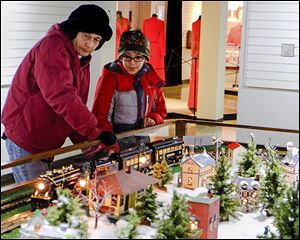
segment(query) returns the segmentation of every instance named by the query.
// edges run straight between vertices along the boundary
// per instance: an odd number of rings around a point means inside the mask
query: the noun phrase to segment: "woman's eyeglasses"
[[[131,57],[127,55],[123,55],[125,56],[122,56],[122,60],[129,62],[132,60],[134,60],[134,62],[142,62],[144,59],[145,58],[141,56]]]

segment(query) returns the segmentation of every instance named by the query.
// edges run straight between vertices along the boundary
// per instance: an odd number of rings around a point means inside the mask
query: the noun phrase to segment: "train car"
[[[118,156],[115,158],[106,157],[106,158],[95,161],[95,170],[90,173],[94,174],[96,176],[102,176],[115,172],[119,171],[119,156]]]
[[[153,152],[152,153],[153,165],[157,162],[161,162],[162,160],[166,160],[169,166],[173,166],[178,165],[181,161],[183,156],[184,148],[184,143],[182,139],[178,138],[168,138],[170,139],[161,140],[154,142],[150,143],[149,145]]]
[[[56,199],[56,188],[59,187],[66,188],[64,187],[72,188],[78,181],[82,173],[81,168],[71,165],[60,169],[55,169],[52,171],[48,171],[45,175],[41,175],[38,177],[34,187],[35,190],[31,197],[31,206],[33,210],[37,208],[43,208],[48,207],[53,199]]]
[[[152,149],[148,149],[150,148],[148,146],[144,146],[142,151],[140,147],[135,148],[131,148],[126,151],[121,152],[120,157],[120,169],[118,170],[126,169],[130,166],[135,170],[147,174],[149,174],[151,171],[150,167],[152,166]]]

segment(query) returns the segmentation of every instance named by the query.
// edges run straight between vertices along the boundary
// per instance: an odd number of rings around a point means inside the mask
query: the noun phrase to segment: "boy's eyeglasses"
[[[125,56],[122,56],[122,60],[129,62],[132,60],[134,60],[134,62],[142,62],[144,59],[145,58],[141,56],[131,57],[127,55],[123,55]]]

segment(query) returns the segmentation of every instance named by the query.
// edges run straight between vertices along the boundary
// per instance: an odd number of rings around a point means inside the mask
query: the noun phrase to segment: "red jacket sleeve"
[[[167,115],[167,111],[166,107],[165,100],[162,88],[158,88],[160,89],[157,89],[157,98],[155,104],[155,106],[153,106],[153,111],[150,112],[148,116],[148,117],[154,119],[157,125],[158,124],[163,123],[165,118]]]

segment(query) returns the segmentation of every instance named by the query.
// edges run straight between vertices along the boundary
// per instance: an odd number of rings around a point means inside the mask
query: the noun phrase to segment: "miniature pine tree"
[[[224,148],[222,148],[218,161],[214,167],[215,173],[211,178],[212,191],[214,195],[220,195],[220,221],[228,221],[231,215],[234,219],[239,217],[238,213],[239,209],[239,200],[235,197],[236,186],[230,174],[231,172],[231,161],[227,156]]]
[[[151,184],[150,187],[146,189],[146,192],[139,197],[137,201],[137,203],[136,210],[138,215],[141,219],[142,222],[154,222],[156,219],[157,213],[157,209],[158,207],[156,201],[157,194],[153,192],[153,188]]]
[[[87,222],[82,218],[85,216],[85,212],[82,207],[82,205],[79,199],[72,196],[71,194],[71,190],[65,189],[57,188],[57,192],[59,204],[55,205],[48,208],[48,213],[46,217],[47,220],[51,225],[58,226],[63,223],[67,223],[69,227],[71,227],[79,230],[82,238],[86,239],[89,236],[87,231],[88,227]]]
[[[284,198],[279,198],[276,202],[274,210],[274,220],[277,231],[276,233],[269,231],[269,234],[259,235],[256,237],[263,239],[299,239],[299,185],[296,187],[290,186],[286,189]]]
[[[117,236],[123,239],[132,239],[136,238],[138,234],[136,229],[138,224],[139,224],[140,220],[139,216],[137,214],[136,210],[132,208],[129,209],[128,224],[124,227],[122,228],[117,230]]]
[[[276,149],[270,145],[265,146],[267,153],[268,162],[267,162],[265,175],[262,179],[262,182],[260,188],[260,200],[263,205],[262,210],[266,211],[267,216],[271,216],[275,205],[276,200],[283,196],[286,186],[284,174],[284,170],[279,161],[277,155]]]
[[[292,186],[287,189],[285,199],[281,200],[278,201],[273,214],[274,214],[275,220],[275,225],[278,230],[280,239],[299,239],[299,185],[296,187],[292,187]]]
[[[160,163],[158,162],[154,164],[152,168],[153,168],[153,177],[157,178],[161,180],[160,185],[161,187],[165,187],[165,185],[169,183],[173,178],[172,172],[170,168],[169,168],[166,160],[162,160],[162,162]]]
[[[258,155],[257,145],[256,142],[255,138],[253,134],[250,134],[250,139],[248,143],[248,147],[246,152],[245,153],[244,152],[240,161],[238,161],[238,174],[239,176],[248,177],[254,177],[256,174],[258,170],[258,167],[261,161],[259,156]]]
[[[200,232],[199,230],[192,230],[189,222],[191,216],[188,210],[188,203],[184,197],[179,195],[174,191],[171,206],[168,207],[164,217],[166,219],[161,220],[159,224],[157,238],[162,239],[186,239],[199,238]]]

